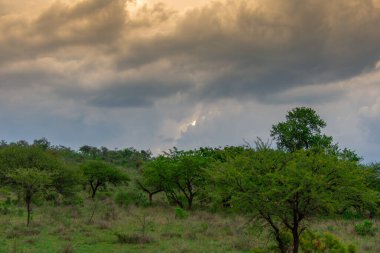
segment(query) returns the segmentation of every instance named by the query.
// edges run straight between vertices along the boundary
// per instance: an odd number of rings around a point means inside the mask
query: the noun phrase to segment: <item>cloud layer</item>
[[[3,124],[1,138],[13,140],[22,138],[31,139],[45,136],[60,143],[77,147],[83,144],[106,145],[117,147],[132,146],[162,150],[173,145],[187,146],[240,144],[243,138],[253,139],[257,136],[268,136],[271,124],[281,120],[287,110],[299,105],[313,106],[331,121],[329,129],[342,144],[360,144],[353,148],[374,160],[380,146],[372,142],[370,152],[365,147],[371,140],[380,140],[367,137],[376,133],[380,120],[378,111],[380,95],[378,91],[380,50],[380,2],[376,0],[334,0],[327,2],[319,1],[241,0],[211,1],[193,8],[184,0],[182,10],[172,4],[169,0],[136,5],[129,1],[117,0],[50,1],[38,0],[32,9],[27,1],[7,2],[0,0],[0,111]],[[197,125],[190,125],[196,119]]]

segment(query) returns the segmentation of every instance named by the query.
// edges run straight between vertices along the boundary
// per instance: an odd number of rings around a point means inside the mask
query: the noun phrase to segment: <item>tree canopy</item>
[[[127,174],[110,164],[100,161],[95,161],[91,160],[93,161],[88,161],[82,164],[81,166],[85,179],[91,188],[91,197],[94,198],[98,189],[101,187],[105,187],[109,184],[117,185],[119,184],[128,182],[130,180]]]
[[[279,149],[281,149],[292,152],[300,149],[321,148],[319,147],[326,148],[330,146],[332,142],[332,138],[321,133],[323,128],[326,127],[326,122],[318,115],[314,109],[306,107],[297,107],[288,112],[285,122],[281,122],[272,126],[271,135],[276,142]]]
[[[243,153],[233,156],[224,163],[218,162],[210,173],[215,182],[219,187],[220,192],[231,196],[230,203],[236,209],[265,221],[274,233],[280,251],[284,253],[289,250],[282,236],[283,232],[289,231],[292,235],[293,241],[292,245],[294,253],[298,252],[300,236],[307,227],[304,221],[322,214],[327,214],[339,211],[352,206],[362,207],[376,204],[378,194],[365,184],[365,179],[368,174],[368,170],[360,169],[354,161],[340,160],[334,155],[302,149],[292,153],[287,153],[280,150],[265,149],[261,150],[247,150]]]

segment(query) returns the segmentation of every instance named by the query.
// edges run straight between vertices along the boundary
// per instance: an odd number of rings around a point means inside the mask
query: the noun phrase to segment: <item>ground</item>
[[[116,205],[112,199],[106,198],[98,201],[96,205],[87,199],[82,205],[68,206],[54,206],[45,204],[39,207],[35,207],[30,228],[25,227],[25,212],[15,212],[0,216],[0,252],[23,253],[104,253],[153,252],[249,252],[252,248],[271,244],[267,231],[254,222],[250,224],[246,218],[236,215],[216,214],[204,211],[193,211],[188,213],[189,217],[184,219],[176,218],[175,207],[164,205],[146,208],[133,206],[123,207]],[[380,232],[373,236],[358,236],[353,227],[361,220],[349,219],[330,219],[314,221],[311,225],[315,230],[328,231],[340,237],[345,242],[352,242],[356,245],[361,253],[375,253],[380,251]],[[95,214],[90,222],[91,213],[95,206]],[[380,222],[376,221],[378,227]]]

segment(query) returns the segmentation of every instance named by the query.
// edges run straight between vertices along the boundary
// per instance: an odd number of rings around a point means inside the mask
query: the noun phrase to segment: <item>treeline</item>
[[[122,166],[136,167],[138,170],[144,162],[150,160],[152,157],[152,152],[149,150],[138,150],[132,147],[121,149],[116,149],[112,150],[107,148],[103,146],[99,148],[94,146],[86,145],[81,146],[78,151],[72,149],[72,148],[61,145],[52,145],[49,140],[43,137],[44,138],[37,139],[30,143],[24,140],[8,143],[4,140],[0,141],[0,148],[11,147],[37,147],[50,153],[54,154],[58,156],[62,159],[68,164],[82,162],[85,160],[95,160],[104,161],[115,165]]]
[[[326,124],[312,108],[300,107],[289,111],[284,122],[273,125],[271,135],[277,146],[259,139],[251,145],[233,146],[214,148],[207,147],[191,150],[181,150],[174,148],[154,158],[150,151],[138,151],[132,148],[120,150],[83,146],[77,151],[61,146],[53,146],[45,139],[36,140],[31,145],[24,141],[8,144],[3,142],[0,149],[0,180],[1,186],[9,189],[23,199],[28,212],[27,225],[30,221],[31,207],[36,196],[60,204],[75,204],[79,194],[86,192],[90,199],[96,199],[97,192],[113,186],[125,185],[128,181],[135,197],[137,192],[144,193],[148,204],[154,205],[154,195],[159,194],[166,199],[168,204],[191,210],[195,208],[220,212],[235,212],[262,222],[271,230],[276,246],[276,252],[299,252],[300,247],[313,247],[310,243],[306,246],[304,238],[315,238],[308,229],[308,221],[322,216],[341,215],[347,212],[354,212],[369,218],[379,215],[380,197],[380,164],[365,165],[360,163],[361,158],[353,151],[333,143],[333,138],[321,133]],[[123,202],[123,198],[129,198],[133,195],[115,194],[116,201]],[[342,247],[342,252],[355,252],[354,247]],[[133,170],[133,177],[126,172]],[[307,252],[320,252],[312,249]]]

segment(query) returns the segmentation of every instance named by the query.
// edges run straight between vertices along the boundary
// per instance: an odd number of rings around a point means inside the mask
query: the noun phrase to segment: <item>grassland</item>
[[[197,210],[189,212],[189,218],[181,219],[175,217],[175,208],[165,205],[144,208],[135,206],[123,207],[116,205],[112,198],[104,198],[97,201],[96,205],[88,199],[82,205],[66,206],[52,206],[46,205],[35,207],[32,224],[28,229],[25,225],[25,213],[19,212],[0,216],[0,252],[25,253],[109,253],[147,252],[249,252],[253,247],[267,246],[272,243],[268,238],[267,230],[254,222],[249,223],[247,219],[236,215],[215,214]],[[360,236],[355,233],[354,225],[361,220],[328,219],[315,221],[311,226],[316,230],[327,231],[338,236],[346,242],[353,242],[358,248],[360,253],[375,253],[380,252],[380,231],[374,236]],[[91,222],[90,217],[94,208],[95,212]],[[376,225],[379,226],[379,221],[375,221]]]

